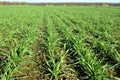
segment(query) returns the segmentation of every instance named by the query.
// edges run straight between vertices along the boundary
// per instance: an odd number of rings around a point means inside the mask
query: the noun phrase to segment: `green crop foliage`
[[[85,6],[87,7],[79,6],[51,6],[52,7],[46,6],[0,6],[0,80],[119,80],[120,78],[120,12],[119,7],[95,7]]]

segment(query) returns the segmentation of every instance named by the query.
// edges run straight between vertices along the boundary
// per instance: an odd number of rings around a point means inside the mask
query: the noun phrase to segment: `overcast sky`
[[[12,2],[16,1],[21,2],[112,2],[116,3],[120,2],[120,0],[0,0],[1,1],[8,1]]]

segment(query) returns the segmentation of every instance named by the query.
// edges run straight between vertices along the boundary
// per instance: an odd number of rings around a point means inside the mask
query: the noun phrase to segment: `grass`
[[[0,63],[0,80],[32,80],[36,79],[55,80],[65,80],[63,79],[72,80],[108,80],[106,79],[113,80],[119,80],[120,78],[120,40],[120,12],[118,7],[89,7],[91,6],[83,7],[73,6],[59,7],[55,6],[50,7],[34,6],[0,6]]]

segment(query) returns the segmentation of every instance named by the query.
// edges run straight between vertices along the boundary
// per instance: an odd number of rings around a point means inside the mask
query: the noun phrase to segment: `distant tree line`
[[[44,6],[120,6],[120,3],[74,3],[76,2],[71,3],[67,2],[69,3],[35,3],[21,2],[12,2],[0,1],[0,5],[31,5]]]
[[[12,2],[0,1],[0,5],[28,5],[30,3],[24,2]]]

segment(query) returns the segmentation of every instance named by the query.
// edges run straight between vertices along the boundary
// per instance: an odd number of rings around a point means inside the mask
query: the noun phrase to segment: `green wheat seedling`
[[[48,23],[47,28],[48,32],[47,30],[49,36],[48,37],[47,39],[49,40],[46,42],[48,49],[49,54],[47,55],[48,59],[47,61],[46,59],[46,63],[48,67],[48,71],[51,73],[47,74],[51,76],[50,79],[53,79],[58,80],[63,77],[67,77],[64,75],[66,74],[65,70],[65,68],[66,70],[68,65],[64,64],[66,63],[66,59],[65,59],[67,55],[68,51],[69,50],[65,51],[64,48],[62,51],[56,52],[56,50],[58,46],[56,44],[60,43],[59,42],[59,37],[57,37],[57,34],[54,27],[53,28],[53,24],[49,21],[51,21],[49,17],[46,19],[48,20],[47,23],[48,21],[47,25]],[[65,46],[64,47],[66,50]]]
[[[79,38],[81,37],[77,37],[75,38],[75,42],[74,46],[75,50],[77,53],[75,53],[79,56],[76,56],[76,60],[77,59],[79,64],[82,65],[83,69],[84,71],[85,69],[85,73],[88,75],[82,78],[84,79],[85,78],[93,80],[96,79],[104,79],[106,77],[105,74],[105,69],[101,67],[103,66],[101,66],[102,60],[97,60],[96,56],[90,51],[90,49],[85,48],[85,44],[83,42],[84,39]]]
[[[79,56],[78,56],[77,60],[78,60],[80,64],[82,64],[85,70],[85,73],[89,76],[86,76],[86,78],[90,78],[91,75],[92,76],[94,77],[91,77],[92,80],[97,79],[104,79],[106,77],[105,74],[105,69],[104,71],[103,69],[101,66],[100,66],[102,62],[102,60],[98,61],[96,61],[96,58],[93,53],[86,48],[85,49],[85,44],[83,42],[84,39],[83,36],[84,38],[83,34],[84,34],[82,30],[81,32],[81,29],[78,28],[78,31],[83,33],[78,33],[80,34],[76,36],[75,37],[71,35],[73,34],[70,34],[72,39],[75,41],[74,44],[75,51],[76,51]],[[102,69],[103,71],[100,72],[98,71]],[[68,21],[65,22],[70,23]],[[96,67],[97,65],[97,69]],[[92,59],[93,58],[95,59]],[[99,75],[101,76],[98,76]]]
[[[15,72],[19,72],[18,70],[21,68],[19,67],[23,65],[27,62],[26,61],[22,61],[27,57],[30,57],[32,55],[32,51],[31,51],[28,49],[30,45],[34,40],[32,39],[33,38],[36,33],[33,28],[31,28],[32,31],[30,31],[29,31],[30,29],[30,27],[27,32],[27,28],[26,31],[26,32],[23,30],[21,30],[21,33],[16,34],[15,31],[13,35],[10,36],[13,37],[10,43],[9,52],[10,53],[1,53],[5,56],[6,56],[7,59],[5,63],[4,61],[4,65],[6,66],[3,66],[3,74],[1,75],[1,79],[4,80],[9,80],[13,78],[14,77],[12,77]],[[31,32],[35,33],[30,34],[32,33]],[[27,64],[29,62],[28,60]],[[32,37],[31,39],[31,35],[32,36]]]

